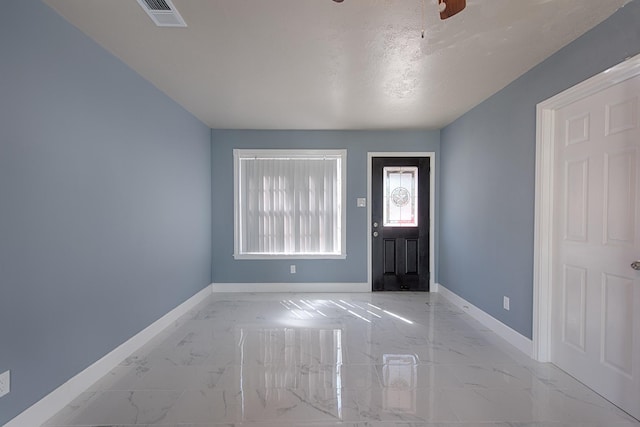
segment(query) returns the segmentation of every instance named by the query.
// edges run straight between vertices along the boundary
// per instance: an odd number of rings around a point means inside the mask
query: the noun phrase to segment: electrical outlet
[[[296,265],[290,265],[290,274],[295,274],[296,272]]]
[[[0,397],[4,396],[10,392],[10,371],[7,371],[1,374],[0,375]]]
[[[508,311],[509,309],[510,311],[510,301],[509,297],[505,296],[503,298],[503,308]]]

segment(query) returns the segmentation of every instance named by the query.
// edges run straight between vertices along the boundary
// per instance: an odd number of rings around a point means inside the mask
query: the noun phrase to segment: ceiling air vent
[[[136,0],[158,27],[187,27],[186,23],[170,0]]]

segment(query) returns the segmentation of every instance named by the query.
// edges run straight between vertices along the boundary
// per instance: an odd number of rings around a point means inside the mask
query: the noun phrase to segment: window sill
[[[296,259],[319,260],[342,260],[346,259],[347,255],[345,254],[328,254],[324,255],[314,254],[234,254],[233,256],[235,260],[287,260]]]

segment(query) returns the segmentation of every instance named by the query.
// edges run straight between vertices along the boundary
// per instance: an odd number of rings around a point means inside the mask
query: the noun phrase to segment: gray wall
[[[536,104],[640,52],[640,0],[635,0],[601,24],[536,67],[444,129],[441,136],[440,234],[439,281],[445,286],[525,336],[532,337],[533,272]],[[511,311],[502,310],[503,296],[510,296]]]
[[[220,283],[293,282],[367,282],[367,208],[356,208],[356,197],[367,197],[367,151],[436,151],[436,167],[439,157],[439,131],[433,131],[238,131],[212,130],[213,239],[213,282]],[[233,260],[233,152],[234,148],[307,149],[347,149],[347,225],[347,260]],[[298,272],[294,275],[289,273],[289,264],[296,264]]]
[[[48,393],[210,283],[211,227],[210,129],[61,18],[39,0],[2,1],[0,29],[0,372],[12,370],[12,392],[0,400],[0,426]]]

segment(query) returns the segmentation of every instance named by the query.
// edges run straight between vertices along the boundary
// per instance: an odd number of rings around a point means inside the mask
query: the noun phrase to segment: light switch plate
[[[0,375],[0,397],[4,396],[10,392],[10,371],[7,371],[1,374]]]
[[[362,207],[362,208],[366,207],[366,198],[357,198],[357,207]]]

